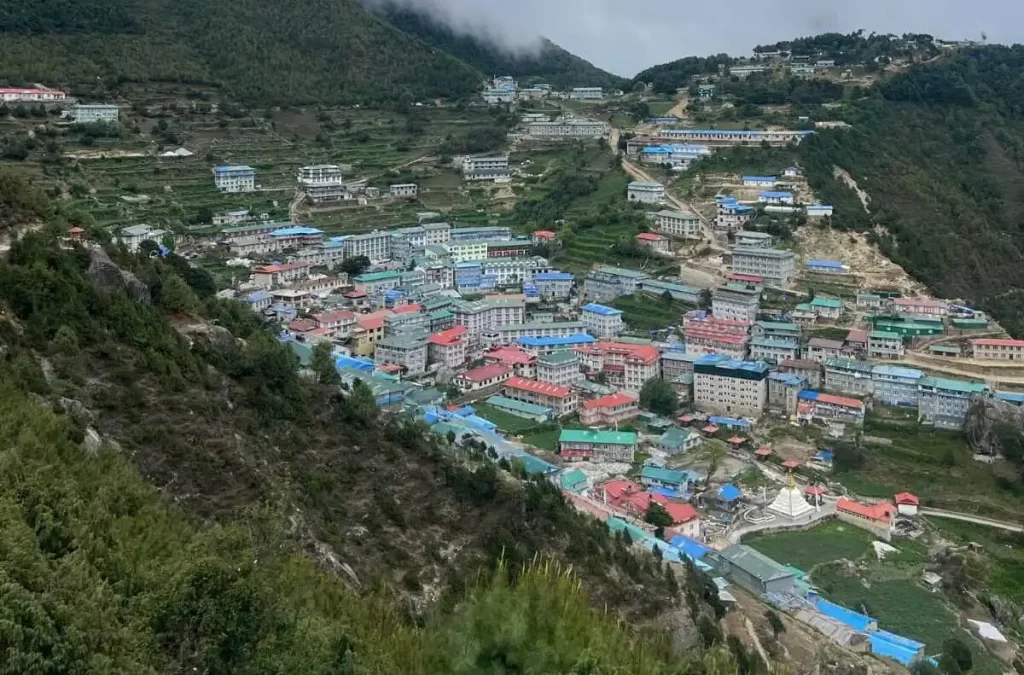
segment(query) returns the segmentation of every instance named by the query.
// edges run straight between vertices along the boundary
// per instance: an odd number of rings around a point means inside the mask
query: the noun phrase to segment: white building
[[[426,233],[426,245],[429,246],[447,244],[451,238],[451,226],[446,222],[434,222],[421,225]]]
[[[492,156],[488,157],[467,157],[462,160],[462,172],[464,180],[497,180],[506,179],[510,177],[508,156]]]
[[[663,185],[657,182],[639,181],[632,181],[627,187],[627,196],[629,201],[633,202],[648,203],[655,204],[664,202],[665,198],[665,189]]]
[[[418,195],[418,185],[413,183],[406,184],[399,184],[391,185],[389,189],[389,198],[416,198]]]
[[[450,309],[454,316],[455,325],[464,326],[467,330],[467,336],[470,343],[477,343],[483,332],[498,332],[501,328],[518,324],[523,324],[525,319],[525,304],[524,300],[500,299],[492,299],[473,302],[454,301]]]
[[[759,196],[759,202],[764,204],[781,205],[793,205],[795,202],[795,197],[791,192],[783,191],[762,191]]]
[[[581,316],[588,332],[598,338],[613,338],[621,334],[623,327],[622,311],[596,303],[589,303],[582,308]]]
[[[760,301],[760,293],[757,289],[744,286],[727,284],[712,291],[712,311],[715,318],[738,320],[752,322],[756,320]]]
[[[608,127],[605,123],[600,121],[574,119],[572,120],[546,121],[532,122],[526,126],[527,134],[530,138],[547,140],[554,139],[574,139],[601,138],[608,134]]]
[[[536,380],[561,386],[573,386],[584,379],[579,356],[576,352],[569,350],[563,350],[540,355],[536,359]]]
[[[374,361],[378,364],[395,364],[405,367],[407,374],[415,374],[425,372],[427,363],[428,342],[424,339],[419,339],[398,335],[392,335],[384,338],[376,343],[374,354]]]
[[[602,266],[588,272],[585,280],[584,295],[588,298],[600,300],[605,299],[612,299],[625,295],[632,295],[639,290],[640,283],[649,277],[646,273],[634,270],[609,266]]]
[[[119,107],[115,105],[101,104],[76,104],[72,109],[72,114],[77,124],[87,124],[101,122],[113,124],[117,124],[119,120]]]
[[[656,213],[654,219],[655,229],[659,232],[667,235],[688,238],[699,238],[703,235],[701,220],[696,213],[671,210],[663,210]]]
[[[445,249],[455,263],[470,261],[486,260],[488,256],[488,247],[486,241],[468,241],[456,242],[452,241],[445,245]]]
[[[50,102],[63,101],[67,99],[67,94],[62,91],[54,90],[43,88],[0,88],[0,101],[5,103],[14,102]]]
[[[878,330],[874,330],[869,333],[868,348],[868,354],[869,358],[881,359],[900,359],[904,356],[905,350],[902,336],[894,332]]]
[[[748,222],[755,212],[754,208],[748,205],[742,204],[734,197],[718,196],[716,200],[716,215],[715,226],[716,230],[727,232],[739,230]]]
[[[171,233],[166,230],[153,228],[146,224],[141,224],[123,228],[119,232],[118,239],[125,247],[134,252],[139,250],[140,244],[144,241],[150,240],[159,243],[166,236]]]
[[[771,248],[774,242],[773,238],[770,234],[757,231],[747,230],[740,230],[735,232],[735,243],[737,247],[762,248]]]
[[[256,171],[251,167],[243,165],[221,166],[213,168],[216,187],[223,192],[234,193],[254,192],[256,188],[255,183]]]
[[[373,263],[383,262],[391,259],[391,234],[387,231],[376,230],[369,233],[347,236],[343,241],[346,258],[365,256]]]
[[[788,286],[792,278],[794,266],[794,255],[792,251],[778,249],[766,248],[736,247],[733,252],[732,261],[732,273],[756,275],[762,277],[767,285],[782,287]]]
[[[569,93],[569,98],[572,100],[602,100],[604,97],[603,89],[600,87],[575,87]]]
[[[698,410],[733,417],[743,416],[757,418],[762,415],[767,401],[769,368],[765,363],[757,361],[742,361],[732,360],[720,355],[706,355],[694,363],[694,402]]]
[[[298,183],[309,200],[314,203],[343,200],[345,196],[342,170],[336,165],[314,165],[301,167],[298,173]]]

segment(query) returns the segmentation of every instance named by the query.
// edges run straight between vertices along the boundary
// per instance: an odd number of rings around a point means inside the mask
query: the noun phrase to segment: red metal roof
[[[646,241],[662,241],[666,239],[665,237],[654,233],[645,232],[636,235],[635,239]]]
[[[637,402],[637,398],[628,394],[619,392],[608,395],[584,402],[583,409],[591,409],[603,407],[613,407]]]
[[[355,319],[355,315],[353,312],[346,310],[337,310],[332,312],[313,315],[313,319],[320,324],[350,319]]]
[[[672,518],[674,524],[683,524],[700,518],[699,514],[691,505],[682,503],[667,502],[662,504],[663,508],[667,511]]]
[[[270,265],[252,268],[254,273],[274,273],[299,269],[309,268],[311,266],[307,263],[299,262],[288,263],[277,265]]]
[[[82,228],[77,226],[75,226],[69,229],[69,233],[76,234],[84,233],[86,231]]]
[[[941,307],[946,306],[944,302],[940,300],[931,298],[912,298],[897,298],[893,299],[893,304],[899,306],[914,306],[937,307]]]
[[[392,308],[392,312],[395,314],[419,313],[422,309],[422,305],[415,303],[409,303],[407,304],[399,305]]]
[[[504,382],[505,387],[558,398],[564,398],[569,396],[571,392],[570,388],[561,386],[518,377],[513,377]]]
[[[727,441],[731,444],[737,445],[743,443],[745,439],[742,438],[737,436],[730,437]]]
[[[471,382],[481,382],[486,380],[493,379],[512,372],[510,368],[499,364],[491,364],[471,369],[462,374],[461,378]]]
[[[851,500],[845,497],[841,497],[837,502],[836,506],[837,510],[843,511],[873,520],[884,522],[890,522],[896,508],[891,504],[887,503],[881,503],[873,505],[866,505]]]
[[[731,280],[744,281],[756,283],[763,283],[764,279],[760,275],[736,273],[732,273],[727,276],[727,279]]]
[[[782,464],[783,467],[791,469],[795,469],[801,466],[801,462],[799,460],[791,458],[784,461]]]
[[[819,393],[815,401],[823,403],[827,403],[840,406],[854,408],[863,409],[864,403],[857,399],[838,396],[830,394]]]
[[[823,495],[827,493],[825,489],[821,487],[813,485],[809,485],[805,490],[805,494],[817,496]]]
[[[360,290],[353,290],[345,293],[343,297],[350,298],[356,298],[367,297],[367,292]]]
[[[851,329],[848,334],[846,340],[847,342],[856,343],[862,343],[866,344],[868,341],[868,331],[861,329]]]
[[[555,232],[544,230],[534,231],[532,236],[538,238],[555,238],[556,236]]]
[[[428,339],[430,343],[441,345],[447,345],[455,343],[464,335],[469,331],[465,326],[455,326],[449,329],[432,334]]]
[[[535,362],[536,357],[516,347],[500,347],[484,353],[483,358],[487,360],[493,360],[508,365],[520,365],[529,364]]]
[[[902,492],[895,495],[895,500],[897,504],[903,504],[916,506],[920,504],[920,499],[914,494],[907,492]]]
[[[971,344],[975,346],[995,346],[1018,347],[1024,347],[1024,340],[1010,339],[987,339],[977,339],[971,340]]]
[[[631,481],[622,479],[609,482],[601,486],[601,493],[610,501],[617,500],[627,494],[641,492],[642,488],[637,484]]]
[[[771,456],[772,452],[771,448],[764,446],[758,448],[754,453],[759,456],[764,457]]]
[[[710,434],[716,433],[719,429],[718,427],[712,424],[709,424],[702,429],[703,432]]]
[[[289,329],[296,332],[309,332],[314,330],[317,328],[317,324],[311,319],[295,319],[289,325]]]

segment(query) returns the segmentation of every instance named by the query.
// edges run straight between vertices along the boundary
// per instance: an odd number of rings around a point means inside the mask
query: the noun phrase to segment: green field
[[[663,298],[639,293],[632,296],[623,296],[616,298],[610,305],[623,311],[623,319],[632,329],[643,332],[662,329],[681,324],[683,314],[696,307],[677,300],[667,301]]]
[[[863,466],[853,471],[836,472],[836,479],[853,492],[867,497],[890,498],[899,491],[909,491],[921,497],[928,506],[982,514],[1013,521],[1024,520],[1024,488],[1006,464],[987,465],[973,461],[971,452],[961,434],[934,430],[914,424],[901,424],[881,419],[876,415],[869,415],[864,428],[865,434],[891,439],[892,445],[865,445]]]
[[[484,403],[473,404],[476,409],[476,414],[496,424],[499,430],[512,434],[518,434],[521,432],[538,426],[539,423],[534,420],[519,417]]]
[[[787,531],[760,536],[755,534],[744,539],[743,543],[759,551],[781,563],[792,565],[806,572],[810,572],[817,565],[841,559],[856,560],[871,551],[872,534],[848,524],[834,520],[830,520],[809,530],[803,531]]]
[[[552,452],[557,452],[558,448],[558,440],[561,430],[556,428],[532,433],[525,434],[522,438],[523,442],[534,447]]]

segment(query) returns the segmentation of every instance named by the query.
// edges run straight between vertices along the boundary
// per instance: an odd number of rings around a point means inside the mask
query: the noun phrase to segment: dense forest
[[[904,34],[900,36],[874,33],[865,34],[864,30],[858,30],[848,34],[836,33],[828,33],[765,45],[760,45],[754,48],[755,55],[766,52],[786,51],[794,56],[806,56],[833,59],[837,65],[862,64],[873,62],[877,59],[889,60],[897,58],[927,58],[937,54],[938,50],[931,35],[925,34]]]
[[[736,673],[714,619],[722,613],[710,579],[692,569],[685,575],[650,555],[635,553],[626,538],[575,512],[549,482],[527,479],[515,466],[495,465],[483,449],[459,450],[410,418],[382,415],[366,387],[340,388],[326,377],[304,377],[292,352],[264,331],[249,308],[215,299],[209,277],[176,256],[151,258],[114,247],[61,247],[57,238],[72,221],[17,175],[0,172],[0,219],[8,233],[39,222],[43,229],[23,234],[0,264],[0,460],[5,478],[0,487],[0,629],[6,658],[2,672],[219,673],[498,673],[531,672]],[[668,630],[628,629],[620,618],[648,621],[657,617],[661,627],[705,625],[703,647],[678,654]]]
[[[633,78],[634,84],[642,84],[651,85],[654,91],[661,94],[674,95],[679,88],[688,88],[691,84],[692,77],[700,75],[718,75],[720,66],[731,64],[734,60],[724,53],[715,56],[705,57],[687,57],[668,63],[654,66],[643,71]]]
[[[396,29],[366,11],[357,0],[311,0],[295,3],[276,3],[248,0],[225,4],[204,0],[139,0],[128,3],[117,0],[91,0],[67,2],[0,0],[0,81],[9,84],[45,83],[73,88],[105,81],[111,87],[124,80],[200,83],[222,86],[230,95],[245,102],[295,104],[310,102],[384,104],[443,96],[457,99],[471,94],[479,87],[480,73],[454,57]]]
[[[838,206],[834,225],[875,231],[884,252],[943,297],[961,298],[993,313],[1013,335],[1024,336],[1024,166],[1024,88],[1019,75],[1024,67],[1024,46],[977,48],[931,64],[916,66],[877,85],[868,96],[844,108],[843,118],[853,126],[849,131],[821,131],[798,147],[817,195]],[[870,198],[869,213],[850,189],[833,178],[834,166],[848,171]]]
[[[539,39],[536,52],[511,53],[475,36],[458,33],[418,11],[386,1],[371,4],[390,23],[404,32],[417,37],[427,44],[453,55],[488,76],[512,75],[526,84],[534,81],[547,83],[558,89],[566,89],[575,86],[598,86],[611,90],[627,87],[628,80],[602,70],[583,59],[570,53],[546,39]]]

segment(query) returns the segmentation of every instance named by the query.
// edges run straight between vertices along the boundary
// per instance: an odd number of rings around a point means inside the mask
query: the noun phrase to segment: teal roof
[[[487,404],[498,408],[515,411],[530,415],[551,415],[553,411],[551,408],[514,400],[506,397],[496,395],[490,397],[486,400]]]
[[[581,483],[585,487],[587,483],[587,476],[581,469],[575,469],[567,472],[563,472],[560,478],[561,488],[569,490],[576,490]]]
[[[874,339],[893,339],[902,340],[902,336],[897,333],[888,331],[877,330],[869,332],[869,338]]]
[[[755,338],[750,342],[751,346],[755,346],[768,348],[777,347],[775,348],[798,349],[798,343],[794,341],[785,339],[767,337],[765,338]]]
[[[538,357],[537,361],[553,365],[560,365],[579,361],[579,355],[574,351],[568,349],[563,351],[557,351],[544,354]]]
[[[986,385],[981,383],[934,377],[926,377],[921,379],[919,383],[921,387],[927,387],[970,394],[977,394],[984,393],[987,389]]]
[[[836,358],[830,358],[825,361],[826,368],[827,367],[871,373],[873,367],[871,363],[864,361],[860,361]]]
[[[748,546],[737,544],[724,549],[716,554],[721,558],[728,561],[734,566],[762,582],[766,582],[795,576],[795,574],[786,567],[765,555]]]
[[[562,429],[559,438],[559,442],[588,443],[608,445],[635,445],[637,441],[637,434],[633,432],[611,431],[601,431],[586,429]]]
[[[646,466],[641,470],[640,477],[662,482],[682,485],[686,483],[688,479],[688,473],[684,471],[673,470],[649,466]]]
[[[755,325],[767,331],[800,333],[800,327],[797,323],[764,321],[756,321]]]
[[[593,271],[601,273],[634,278],[643,278],[647,276],[643,271],[629,269],[612,266],[601,266]]]
[[[657,439],[657,446],[675,449],[680,448],[688,437],[689,433],[678,427],[673,426],[668,429]]]
[[[829,298],[815,297],[810,304],[815,307],[842,308],[843,304],[840,300]]]
[[[376,272],[360,274],[352,279],[355,281],[361,283],[380,281],[400,278],[401,272],[394,270],[388,271]]]

